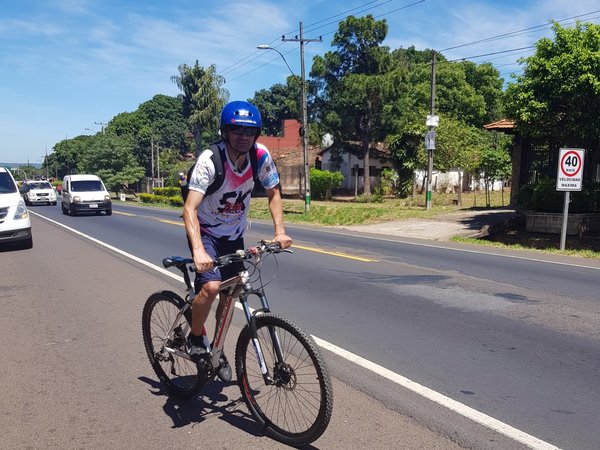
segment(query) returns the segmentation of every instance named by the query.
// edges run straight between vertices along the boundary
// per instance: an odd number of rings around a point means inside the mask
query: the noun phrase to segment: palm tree
[[[170,77],[183,93],[183,113],[193,134],[197,153],[202,149],[202,132],[206,130],[212,130],[216,133],[219,125],[220,113],[229,96],[228,91],[222,87],[225,81],[223,77],[217,74],[216,67],[212,65],[205,69],[196,61],[193,67],[183,64],[178,67],[179,76]]]

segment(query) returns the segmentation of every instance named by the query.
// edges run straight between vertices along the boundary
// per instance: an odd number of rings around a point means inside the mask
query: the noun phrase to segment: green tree
[[[512,166],[510,154],[506,145],[494,145],[487,148],[482,152],[480,164],[480,169],[484,177],[486,198],[486,206],[489,207],[491,202],[489,185],[495,181],[507,179],[510,175]]]
[[[398,186],[398,195],[404,197],[410,194],[413,188],[414,178],[414,171],[425,168],[427,162],[423,142],[423,137],[426,130],[425,124],[421,121],[419,122],[406,123],[402,130],[402,132],[389,138],[388,145],[395,169],[399,175]]]
[[[548,144],[555,149],[560,146],[581,147],[587,149],[586,166],[593,167],[600,163],[600,114],[600,28],[598,24],[578,22],[573,28],[563,28],[559,23],[553,23],[554,39],[542,38],[536,44],[536,49],[534,55],[520,60],[525,72],[507,87],[506,98],[508,115],[514,119],[521,134]],[[586,171],[583,176],[589,179],[592,175],[591,171]]]
[[[139,164],[146,169],[146,175],[151,176],[151,169],[152,145],[160,146],[162,152],[169,150],[173,150],[181,154],[188,151],[185,136],[187,132],[187,124],[183,116],[183,102],[181,98],[162,95],[156,95],[152,99],[141,104],[136,111],[120,113],[110,121],[105,131],[131,140],[133,147],[133,152]]]
[[[223,77],[217,74],[216,67],[212,65],[205,69],[196,62],[192,67],[185,64],[179,66],[179,76],[173,76],[172,79],[183,93],[183,114],[187,121],[189,129],[193,133],[197,152],[202,149],[204,131],[216,137],[220,118],[220,113],[229,96],[228,91],[222,87],[225,81]]]
[[[386,37],[388,28],[385,20],[376,21],[372,15],[361,18],[349,17],[340,23],[331,44],[337,50],[326,53],[324,57],[315,56],[310,74],[315,78],[315,85],[319,92],[323,104],[322,119],[326,125],[330,127],[336,139],[343,141],[357,141],[361,144],[359,157],[363,160],[364,172],[364,192],[367,196],[371,194],[369,166],[370,145],[373,141],[380,140],[386,135],[382,127],[382,114],[386,98],[392,95],[394,86],[387,72],[391,70],[389,48],[380,45]]]
[[[183,114],[183,102],[182,98],[163,95],[156,95],[150,100],[139,105],[138,111],[142,116],[150,127],[157,144],[166,149],[178,150],[182,154],[188,150],[186,144],[185,137],[187,130],[187,124]]]
[[[287,84],[275,84],[269,89],[263,89],[256,92],[253,98],[248,100],[256,105],[261,113],[263,128],[263,134],[272,135],[281,135],[282,130],[281,126],[284,119],[293,119],[302,120],[301,91],[301,82],[297,76],[289,76],[287,80]]]
[[[138,164],[136,159],[133,154],[133,146],[129,138],[119,137],[111,133],[105,133],[97,136],[93,143],[83,154],[78,164],[79,171],[83,173],[92,173],[101,177],[110,189],[117,191],[123,186],[127,187],[129,183],[133,183],[144,177],[144,169]]]
[[[65,139],[55,144],[53,153],[49,155],[57,166],[57,171],[62,175],[77,173],[77,168],[82,155],[96,138],[95,136],[81,135],[71,139]]]

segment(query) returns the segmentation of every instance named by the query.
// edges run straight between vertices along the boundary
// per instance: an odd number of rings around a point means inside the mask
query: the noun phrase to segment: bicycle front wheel
[[[314,340],[295,324],[287,319],[269,313],[257,316],[256,321],[257,336],[272,382],[265,383],[252,341],[250,327],[246,326],[241,333],[236,346],[236,372],[239,386],[243,397],[250,411],[258,422],[264,427],[265,434],[288,445],[300,447],[308,444],[319,438],[328,426],[333,408],[333,394],[329,374]]]
[[[149,297],[144,306],[142,316],[142,329],[144,342],[148,357],[154,371],[169,393],[177,396],[188,397],[194,395],[199,392],[205,383],[205,377],[199,376],[197,365],[184,356],[185,352],[186,334],[189,330],[191,322],[191,312],[190,308],[183,315],[179,314],[185,303],[181,297],[171,291],[161,291],[153,294]]]

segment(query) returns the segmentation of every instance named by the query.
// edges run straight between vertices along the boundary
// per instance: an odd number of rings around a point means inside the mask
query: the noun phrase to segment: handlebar
[[[235,253],[224,255],[213,260],[213,267],[223,267],[236,262],[240,262],[254,258],[254,259],[259,260],[262,254],[269,253],[277,254],[282,252],[293,253],[293,251],[289,249],[282,249],[278,243],[269,243],[264,240],[260,241],[258,246],[252,247],[245,250],[239,250]],[[195,273],[195,267],[193,267],[193,259],[189,258],[185,258],[178,256],[171,256],[173,257],[164,258],[162,262],[165,268],[175,266],[185,274],[187,266],[190,266],[190,271]]]
[[[236,262],[240,262],[254,258],[254,259],[259,260],[262,254],[267,253],[271,253],[275,254],[283,252],[289,253],[293,253],[293,251],[288,249],[282,249],[279,243],[268,243],[263,240],[255,247],[251,247],[245,250],[239,250],[235,253],[224,255],[213,260],[214,267],[223,267]]]

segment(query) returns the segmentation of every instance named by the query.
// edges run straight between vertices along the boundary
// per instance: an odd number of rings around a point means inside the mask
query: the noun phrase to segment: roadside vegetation
[[[299,223],[326,226],[360,225],[415,218],[427,219],[446,214],[477,210],[484,212],[489,209],[506,207],[510,196],[510,191],[489,191],[488,196],[490,207],[486,207],[486,192],[470,192],[462,194],[462,206],[456,205],[456,194],[433,194],[431,211],[426,211],[424,194],[413,199],[379,198],[377,202],[366,202],[356,201],[352,198],[335,198],[329,201],[312,201],[309,214],[304,213],[304,201],[296,199],[284,199],[284,218],[286,223]],[[451,240],[455,242],[516,250],[532,250],[550,253],[600,259],[600,237],[590,236],[567,236],[566,251],[559,251],[560,235],[526,232],[521,224],[514,223],[499,229],[491,236],[480,239],[456,237]],[[252,199],[249,215],[251,219],[271,221],[267,199],[258,197]],[[170,198],[165,196],[162,202],[158,199],[140,205],[180,210],[181,206],[174,205]]]
[[[456,194],[433,194],[432,209],[427,211],[425,207],[425,195],[417,196],[414,200],[410,198],[402,199],[377,197],[368,201],[359,197],[355,201],[354,197],[336,197],[330,201],[311,201],[309,214],[304,213],[305,205],[303,200],[285,199],[284,204],[285,221],[329,226],[358,225],[368,224],[413,218],[431,218],[439,214],[456,212],[471,208],[481,208],[485,206],[485,192],[480,192],[462,193],[462,206],[456,205]],[[253,198],[250,213],[250,218],[270,220],[270,216],[266,198]],[[510,195],[509,191],[504,192],[504,203],[501,192],[493,191],[490,196],[492,200],[490,204],[491,208],[506,206]]]

